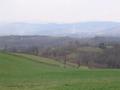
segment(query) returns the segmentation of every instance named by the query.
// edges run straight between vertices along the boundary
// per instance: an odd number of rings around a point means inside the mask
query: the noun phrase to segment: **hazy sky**
[[[89,21],[120,21],[120,0],[0,0],[0,22],[49,22],[66,23],[78,22]]]

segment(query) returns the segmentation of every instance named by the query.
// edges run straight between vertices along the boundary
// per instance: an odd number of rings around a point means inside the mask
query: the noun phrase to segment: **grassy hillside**
[[[41,57],[33,55],[27,54],[17,53],[12,54],[15,55],[18,57],[26,58],[27,59],[37,63],[40,63],[44,64],[58,67],[63,67],[63,64],[58,62],[58,61],[51,59]]]
[[[0,53],[0,90],[120,90],[120,85],[119,87],[120,79],[120,70],[112,69],[102,69],[104,70],[96,69],[92,70],[86,69],[81,69],[67,68],[65,69],[61,67],[61,64],[55,61],[49,59],[43,58],[39,58],[36,56],[27,55],[21,54],[14,54]]]

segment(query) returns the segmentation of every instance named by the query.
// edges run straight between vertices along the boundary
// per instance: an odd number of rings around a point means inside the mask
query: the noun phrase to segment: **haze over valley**
[[[9,23],[0,25],[0,29],[1,33],[0,34],[1,36],[6,35],[39,35],[56,36],[62,36],[77,37],[81,38],[83,37],[87,37],[104,36],[108,36],[119,37],[120,35],[120,23],[118,22],[83,22],[79,23],[74,23],[68,24],[70,23],[66,24],[68,23],[63,24],[51,23],[42,24],[38,23]]]

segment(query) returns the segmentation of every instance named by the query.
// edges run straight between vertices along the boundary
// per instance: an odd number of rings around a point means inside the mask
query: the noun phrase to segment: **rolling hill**
[[[53,60],[49,61],[51,59],[41,58],[41,56],[38,60],[38,57],[29,55],[21,54],[16,54],[6,53],[0,52],[0,90],[94,90],[102,90],[100,89],[107,90],[119,90],[120,88],[119,84],[120,82],[120,70],[112,69],[102,69],[104,70],[98,69],[90,70],[67,68],[65,69],[61,67],[58,67],[59,63],[54,61]],[[57,68],[56,66],[57,64]]]

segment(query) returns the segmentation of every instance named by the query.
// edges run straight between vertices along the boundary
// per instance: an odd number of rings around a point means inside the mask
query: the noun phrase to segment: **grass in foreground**
[[[33,60],[33,59],[37,60],[35,59],[39,60],[37,57],[35,58],[32,57],[26,58],[26,56],[13,55],[11,54],[0,53],[0,90],[120,90],[120,70],[112,69],[101,69],[103,70],[98,69],[94,70],[84,69],[76,69],[68,68],[64,69],[64,68],[53,65],[54,62],[51,63],[51,61],[49,62],[39,63]],[[40,62],[41,61],[42,61],[46,58],[40,58]],[[59,65],[59,63],[58,63],[55,65]]]

